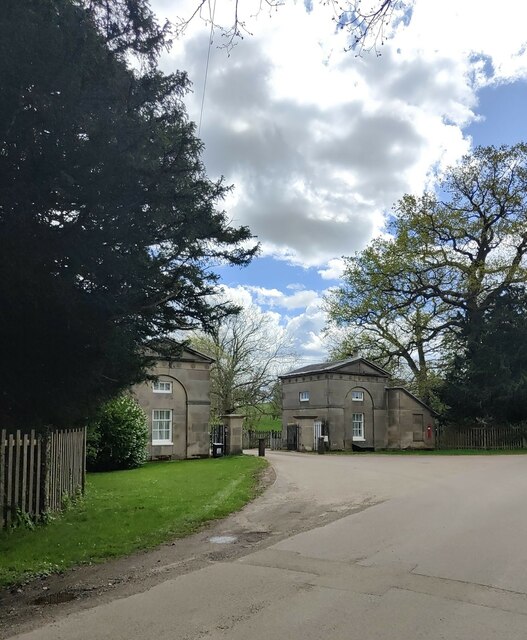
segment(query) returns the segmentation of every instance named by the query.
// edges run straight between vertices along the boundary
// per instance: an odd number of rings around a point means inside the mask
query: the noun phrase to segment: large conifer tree
[[[2,344],[0,371],[0,418],[3,424],[71,424],[84,418],[96,405],[142,377],[148,362],[141,347],[152,337],[161,337],[172,331],[205,324],[226,310],[212,307],[206,302],[218,279],[210,269],[216,261],[246,265],[255,251],[248,228],[231,228],[224,213],[216,208],[228,190],[222,181],[209,181],[200,158],[202,146],[181,102],[189,84],[184,72],[166,75],[156,68],[157,55],[167,42],[167,29],[157,26],[145,0],[5,0],[0,17],[0,337]]]

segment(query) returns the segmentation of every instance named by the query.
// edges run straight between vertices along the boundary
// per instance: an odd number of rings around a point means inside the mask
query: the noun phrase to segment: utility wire
[[[209,65],[211,49],[212,48],[214,31],[214,22],[216,6],[216,0],[214,0],[213,11],[212,9],[211,26],[209,40],[204,80],[201,105],[199,122],[198,131],[198,137],[199,137],[201,129],[204,107],[204,106]]]

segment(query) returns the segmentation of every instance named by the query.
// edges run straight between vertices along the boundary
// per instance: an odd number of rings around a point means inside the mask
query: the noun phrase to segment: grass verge
[[[0,588],[37,576],[59,571],[75,565],[100,562],[108,558],[127,555],[136,550],[153,547],[165,541],[190,534],[208,521],[223,517],[239,509],[256,495],[260,474],[266,463],[260,458],[249,456],[238,456],[214,459],[152,463],[134,470],[94,474],[88,474],[85,496],[73,507],[44,526],[39,526],[32,530],[21,528],[0,532]]]

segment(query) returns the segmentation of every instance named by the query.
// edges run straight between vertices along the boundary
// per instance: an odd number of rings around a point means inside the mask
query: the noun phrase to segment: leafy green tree
[[[487,312],[495,307],[500,296],[512,286],[522,286],[527,280],[527,145],[522,143],[509,147],[480,147],[462,159],[460,165],[447,171],[437,190],[445,199],[429,194],[418,197],[406,195],[397,205],[387,226],[388,236],[375,241],[363,252],[347,260],[344,285],[328,298],[331,319],[361,336],[365,335],[370,344],[376,339],[387,357],[404,358],[425,400],[431,370],[440,372],[446,356],[462,347],[468,359],[479,349]]]
[[[271,394],[268,406],[268,411],[273,419],[277,419],[281,418],[282,414],[282,387],[281,383],[278,379],[273,385],[271,390]]]
[[[436,301],[444,306],[448,326],[462,328],[468,342],[479,341],[484,313],[493,307],[500,295],[513,285],[523,285],[527,280],[527,144],[520,143],[511,147],[480,147],[464,158],[460,165],[450,170],[440,184],[440,191],[450,198],[442,201],[428,195],[418,198],[407,196],[398,204],[395,218],[391,227],[398,242],[400,257],[410,261],[411,270],[398,281],[390,282],[386,292],[405,297],[406,303],[401,309],[406,309],[417,300]]]
[[[359,354],[371,360],[391,372],[396,381],[406,384],[422,399],[438,408],[435,390],[437,383],[437,375],[443,361],[438,356],[446,339],[446,330],[449,324],[447,311],[444,304],[437,300],[426,300],[420,297],[408,302],[406,295],[394,290],[394,284],[406,278],[406,273],[414,267],[408,261],[409,255],[399,245],[399,238],[393,239],[379,239],[372,241],[364,251],[347,259],[342,285],[327,295],[326,304],[331,327],[338,327],[336,332],[328,329],[327,334],[333,342],[331,357],[337,359]]]
[[[87,463],[88,469],[101,471],[136,468],[145,462],[147,454],[147,445],[148,431],[145,413],[136,401],[128,394],[124,394],[105,403],[99,411],[96,417],[90,424],[88,428],[87,453]]]
[[[256,250],[247,227],[230,227],[226,214],[217,208],[229,188],[221,181],[208,180],[201,160],[202,142],[195,137],[195,125],[188,120],[182,100],[190,85],[185,72],[165,75],[156,67],[157,55],[168,44],[166,27],[157,26],[145,0],[5,0],[0,17],[0,279],[2,358],[0,374],[0,418],[4,424],[58,425],[78,423],[104,401],[143,377],[150,361],[142,347],[149,338],[210,324],[229,310],[228,305],[210,305],[210,296],[216,289],[217,277],[211,269],[216,262],[246,265]]]

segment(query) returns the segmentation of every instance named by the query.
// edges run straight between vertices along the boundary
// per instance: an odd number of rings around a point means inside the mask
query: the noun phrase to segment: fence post
[[[39,511],[41,516],[45,515],[49,510],[50,473],[50,457],[51,453],[50,448],[50,431],[49,427],[45,427],[37,437],[41,440],[40,479]]]
[[[86,473],[86,469],[87,447],[87,427],[82,427],[83,434],[82,441],[82,447],[81,470],[81,480],[82,494],[85,495]]]
[[[7,501],[5,479],[5,472],[7,468],[6,452],[7,438],[7,433],[5,428],[0,431],[0,528],[4,527],[7,521],[6,506]]]

